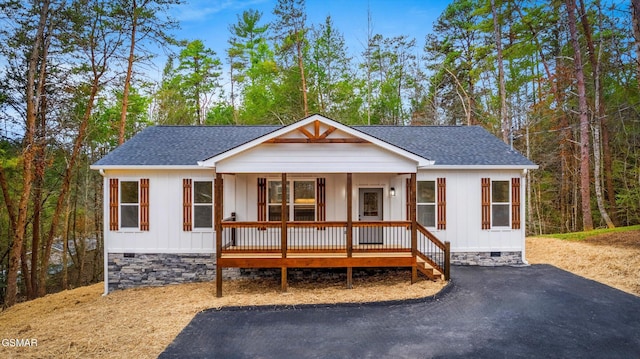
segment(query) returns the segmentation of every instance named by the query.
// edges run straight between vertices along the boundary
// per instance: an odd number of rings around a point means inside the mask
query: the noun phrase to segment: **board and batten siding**
[[[415,172],[416,162],[396,154],[372,144],[334,143],[318,143],[314,144],[292,143],[285,143],[275,144],[265,143],[216,163],[216,169],[222,173],[323,173],[404,173]]]
[[[213,253],[215,249],[215,233],[213,229],[194,229],[186,232],[183,227],[183,179],[188,178],[194,181],[213,181],[215,176],[214,170],[205,169],[188,171],[169,170],[165,171],[158,170],[148,171],[143,170],[135,171],[114,170],[106,171],[104,181],[105,188],[109,188],[110,179],[115,178],[121,181],[138,181],[143,178],[149,179],[149,226],[147,230],[119,228],[118,230],[110,230],[109,221],[109,191],[104,191],[105,249],[109,253]],[[225,202],[231,201],[235,191],[234,180],[233,176],[225,176]],[[229,216],[233,210],[225,210],[225,216]]]
[[[437,178],[446,178],[446,215],[447,221],[446,230],[439,230],[435,228],[429,228],[441,241],[451,241],[451,252],[524,251],[525,228],[522,224],[518,230],[504,227],[498,228],[482,229],[481,204],[482,206],[481,189],[482,178],[488,178],[492,181],[507,181],[511,184],[511,178],[520,178],[520,199],[525,198],[525,182],[522,170],[420,170],[417,175],[417,181],[437,181]],[[524,204],[521,199],[520,210],[520,217],[521,223],[525,223]]]
[[[194,181],[213,180],[215,176],[214,170],[174,170],[134,171],[107,171],[103,183],[108,190],[111,177],[120,181],[149,179],[149,230],[109,230],[109,190],[104,191],[105,249],[110,253],[213,253],[215,249],[215,232],[211,229],[194,229],[190,231],[183,230],[183,179],[189,178]],[[438,170],[418,170],[417,181],[435,181],[439,178],[446,178],[446,229],[429,228],[441,241],[450,241],[452,252],[524,251],[524,225],[520,229],[502,228],[481,230],[481,178],[509,181],[513,178],[520,178],[520,199],[525,198],[525,183],[521,170]],[[406,184],[407,174],[375,173],[353,173],[353,218],[357,221],[359,188],[383,188],[384,197],[383,208],[384,220],[404,220],[406,216]],[[238,221],[257,221],[258,205],[258,177],[270,180],[281,180],[280,174],[239,173],[224,176],[224,218],[235,212]],[[346,173],[293,173],[287,175],[287,180],[326,178],[326,221],[346,221]],[[521,222],[524,223],[524,204],[521,200],[520,211]],[[397,195],[392,196],[388,193],[393,186]]]
[[[404,212],[404,203],[401,193],[405,175],[381,173],[375,173],[361,174],[355,173],[352,180],[353,194],[352,218],[358,219],[359,188],[382,188],[384,197],[383,206],[383,212],[384,220],[403,220]],[[314,180],[319,177],[326,179],[325,188],[326,192],[325,196],[326,216],[326,221],[346,221],[347,213],[346,193],[347,175],[342,173],[319,174],[315,173],[296,173],[287,175],[287,181],[304,180]],[[277,181],[281,180],[281,174],[239,174],[235,175],[236,187],[234,203],[238,221],[258,221],[258,178],[264,178],[268,181],[273,180]],[[390,187],[396,188],[396,196],[389,196]],[[225,212],[232,204],[226,201],[225,205]]]

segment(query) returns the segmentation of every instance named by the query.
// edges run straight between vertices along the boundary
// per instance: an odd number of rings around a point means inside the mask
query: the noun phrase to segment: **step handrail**
[[[421,224],[417,223],[418,232],[432,243],[439,250],[436,250],[431,246],[433,250],[427,252],[425,246],[418,246],[416,255],[439,271],[445,276],[445,280],[450,280],[450,242],[443,242]],[[437,257],[443,257],[439,261]]]

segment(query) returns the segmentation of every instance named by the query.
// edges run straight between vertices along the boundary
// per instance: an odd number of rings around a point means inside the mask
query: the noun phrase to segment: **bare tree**
[[[579,13],[588,50],[589,60],[591,66],[594,85],[594,111],[596,119],[592,127],[594,162],[594,180],[596,200],[599,211],[608,228],[614,228],[615,226],[608,214],[604,204],[601,176],[602,159],[601,150],[604,140],[601,135],[602,124],[605,118],[605,105],[603,100],[603,92],[600,77],[600,67],[602,51],[602,43],[599,47],[597,57],[592,35],[592,28],[585,9],[584,0],[579,0],[579,4],[578,13]]]
[[[5,302],[5,306],[13,306],[17,300],[17,279],[21,261],[21,254],[28,221],[28,207],[33,179],[33,165],[35,154],[37,150],[35,143],[36,121],[42,104],[42,93],[46,79],[41,77],[46,76],[46,71],[40,71],[46,66],[47,56],[45,36],[47,25],[50,20],[50,2],[46,0],[39,5],[38,23],[27,65],[27,75],[25,87],[26,97],[25,137],[23,141],[22,160],[23,177],[20,197],[16,207],[8,195],[8,189],[4,167],[0,162],[0,179],[5,199],[5,205],[12,219],[13,236],[9,256],[7,279],[7,288]]]
[[[151,40],[161,46],[173,42],[173,39],[167,35],[167,31],[176,27],[175,22],[170,19],[161,19],[160,15],[167,10],[168,6],[175,4],[179,4],[181,0],[125,0],[114,3],[116,19],[122,20],[125,30],[129,30],[129,50],[127,58],[127,66],[122,97],[122,104],[120,118],[118,143],[121,144],[125,141],[125,132],[130,91],[134,65],[138,60],[144,56],[139,55],[140,50],[138,46],[140,42]]]
[[[635,45],[636,59],[635,57],[637,72],[637,77],[638,85],[640,88],[640,0],[631,0],[632,19],[633,29],[633,33],[635,41]]]
[[[583,230],[588,231],[593,229],[593,222],[590,201],[591,196],[590,191],[590,167],[589,162],[590,158],[589,143],[589,126],[588,109],[582,58],[581,53],[580,45],[577,34],[576,23],[576,5],[575,0],[565,0],[568,16],[568,24],[571,41],[574,53],[574,70],[576,81],[578,96],[580,128],[580,189]]]
[[[502,48],[502,33],[496,5],[496,0],[491,0],[491,6],[494,28],[494,32],[497,54],[498,78],[499,86],[500,108],[500,113],[502,136],[503,141],[508,144],[510,141],[511,124],[508,116],[506,98],[505,79]]]
[[[100,6],[106,6],[106,3],[97,3],[93,13],[88,9],[79,9],[85,11],[84,25],[87,33],[79,35],[75,40],[82,53],[86,56],[89,68],[88,79],[89,87],[85,106],[73,144],[72,152],[67,160],[67,164],[62,178],[62,182],[49,229],[45,241],[39,279],[38,295],[43,297],[46,293],[46,285],[47,271],[53,242],[57,233],[59,221],[64,209],[74,170],[84,144],[96,97],[105,83],[104,75],[108,72],[110,60],[116,56],[118,50],[122,44],[122,38],[109,27],[109,22],[104,11]]]

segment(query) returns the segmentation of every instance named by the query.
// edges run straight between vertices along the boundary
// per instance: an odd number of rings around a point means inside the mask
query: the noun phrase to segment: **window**
[[[294,200],[294,221],[315,221],[315,216],[316,201],[315,198],[315,181],[294,181],[294,194],[293,192]]]
[[[150,193],[149,178],[142,178],[138,181],[121,181],[117,178],[109,178],[109,230],[116,231],[121,228],[138,229],[141,231],[149,231],[150,206],[149,197]]]
[[[436,190],[435,181],[417,181],[417,221],[425,227],[436,227]]]
[[[491,207],[492,227],[508,227],[510,224],[510,186],[509,181],[491,181]]]
[[[268,221],[281,221],[282,219],[282,187],[282,181],[268,181]],[[286,189],[287,195],[287,201],[286,199],[287,207],[287,215],[286,220],[290,219],[288,215],[289,209],[289,185]]]
[[[194,228],[213,228],[213,185],[212,181],[193,181],[193,198]]]
[[[138,181],[120,181],[120,228],[139,228],[139,190]]]
[[[300,181],[288,181],[286,187],[286,220],[292,217],[294,221],[314,221],[316,218],[316,181],[302,180]],[[268,221],[282,221],[282,181],[268,181]],[[293,187],[293,191],[289,190]],[[289,205],[293,202],[293,206]]]

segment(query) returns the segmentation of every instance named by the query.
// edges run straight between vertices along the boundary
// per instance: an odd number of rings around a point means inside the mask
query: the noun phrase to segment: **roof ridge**
[[[178,128],[182,127],[187,128],[235,128],[241,127],[239,128],[254,127],[285,127],[281,125],[268,125],[264,124],[250,125],[226,125],[222,124],[214,125],[171,125],[163,124],[161,125],[152,125],[145,128],[151,128],[155,127],[157,128],[161,127],[166,128]]]
[[[473,127],[477,127],[480,125],[392,125],[377,124],[373,125],[353,125],[349,127],[373,127],[396,128],[434,128],[438,127],[447,128],[454,128]]]

